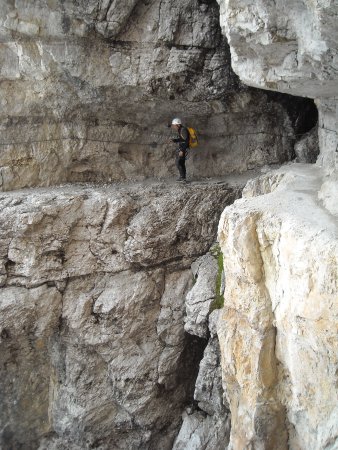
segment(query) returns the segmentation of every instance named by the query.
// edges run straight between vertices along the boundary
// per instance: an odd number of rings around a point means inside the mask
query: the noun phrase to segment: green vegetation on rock
[[[215,294],[216,294],[215,298],[212,302],[210,306],[210,313],[216,309],[221,309],[224,305],[224,297],[221,292],[222,276],[224,268],[223,261],[223,254],[219,245],[220,244],[214,244],[210,250],[210,253],[217,259],[218,267],[217,275],[216,280]]]

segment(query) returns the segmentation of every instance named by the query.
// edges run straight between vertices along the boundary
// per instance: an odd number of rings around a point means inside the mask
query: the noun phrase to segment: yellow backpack
[[[198,146],[198,140],[197,133],[195,129],[191,127],[187,127],[189,134],[189,148],[194,148]]]

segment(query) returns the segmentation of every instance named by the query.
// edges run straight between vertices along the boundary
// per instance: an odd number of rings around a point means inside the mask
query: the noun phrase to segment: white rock
[[[216,419],[211,416],[207,416],[201,412],[196,412],[191,415],[187,414],[183,414],[183,425],[174,443],[173,450],[198,450],[203,449],[208,450],[212,450],[216,449],[223,450],[227,449],[230,424],[230,420],[226,418]],[[212,429],[212,435],[210,432]]]
[[[216,298],[216,280],[218,272],[218,268],[217,259],[209,253],[208,254],[200,258],[192,265],[192,269],[195,280],[195,284],[186,297],[186,314],[184,327],[187,332],[197,336],[206,338],[208,334],[208,319],[210,311],[211,302]]]
[[[17,27],[17,31],[24,34],[31,35],[37,35],[39,32],[39,26],[35,23],[27,22],[19,20]]]
[[[278,172],[285,174],[273,191],[257,197],[242,199],[224,211],[219,225],[219,237],[222,250],[228,257],[224,259],[226,280],[225,301],[223,312],[223,320],[218,331],[221,346],[223,379],[232,415],[230,449],[237,449],[241,445],[263,446],[276,449],[292,448],[321,449],[338,442],[336,381],[334,375],[338,352],[335,336],[337,331],[338,265],[338,231],[336,218],[322,205],[318,203],[317,197],[324,173],[314,166],[293,165]]]
[[[338,30],[335,19],[338,9],[337,3],[318,0],[315,7],[303,2],[292,0],[278,0],[274,2],[266,0],[250,4],[245,0],[236,1],[230,0],[217,0],[220,6],[222,30],[228,39],[232,56],[232,66],[243,82],[252,86],[314,98],[318,107],[319,115],[319,145],[321,153],[317,163],[326,167],[329,172],[338,168],[337,159],[338,134],[337,129],[338,115],[337,111],[338,95],[338,60],[336,56],[337,50]]]
[[[204,352],[195,386],[194,398],[198,403],[200,409],[210,415],[217,415],[219,419],[226,418],[228,411],[223,402],[223,394],[220,359],[220,353],[218,339],[216,336],[216,338],[210,339]]]
[[[337,6],[335,2],[326,2],[326,0],[318,0],[315,8],[308,4],[292,0],[279,0],[272,2],[265,0],[251,4],[244,0],[236,2],[232,0],[218,0],[220,7],[222,28],[228,39],[231,48],[233,68],[243,81],[248,85],[311,97],[334,97],[338,96],[337,81],[337,62],[333,57],[335,53],[335,44],[338,34],[336,24],[333,19],[337,13]],[[326,76],[322,77],[325,70]]]

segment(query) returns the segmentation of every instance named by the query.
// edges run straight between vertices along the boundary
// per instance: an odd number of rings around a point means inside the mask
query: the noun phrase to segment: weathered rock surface
[[[218,268],[217,259],[209,253],[200,258],[191,266],[196,282],[186,297],[186,309],[185,328],[189,333],[209,339],[200,364],[194,392],[194,400],[197,406],[189,406],[182,415],[183,423],[179,433],[174,443],[173,450],[226,449],[229,441],[230,427],[230,416],[227,403],[223,392],[220,359],[220,351],[217,334],[217,325],[221,311],[217,309],[210,313],[211,302],[216,296],[216,279],[218,275]]]
[[[338,120],[338,94],[335,98],[327,99],[317,99],[316,102],[319,112],[319,142],[320,154],[318,158],[318,164],[326,168],[328,174],[332,175],[334,171],[338,172],[338,126],[337,128]]]
[[[176,175],[173,149],[165,143],[170,134],[165,124],[175,115],[199,130],[201,146],[190,156],[188,172],[191,177],[222,176],[226,173],[242,171],[266,164],[289,160],[292,154],[294,139],[293,123],[285,107],[264,93],[241,86],[231,69],[229,49],[219,27],[219,10],[216,1],[131,0],[126,2],[88,0],[81,2],[66,0],[27,2],[20,0],[15,2],[2,0],[0,23],[0,111],[0,179],[1,191],[30,186],[48,186],[68,182],[103,181],[152,178],[167,178]]]
[[[336,22],[338,7],[336,2],[319,0],[314,2],[264,0],[257,2],[218,0],[221,10],[221,23],[230,45],[234,70],[244,82],[252,86],[314,98],[319,112],[319,146],[318,167],[295,166],[261,177],[247,185],[243,199],[224,212],[219,229],[219,238],[225,255],[226,287],[222,329],[219,333],[222,352],[223,379],[229,401],[232,418],[230,449],[256,448],[275,449],[335,449],[338,445],[338,421],[336,376],[337,356],[337,323],[338,273],[337,214],[338,110],[337,106],[338,30]],[[303,141],[301,154],[307,153],[312,144]]]
[[[220,310],[218,309],[210,313],[208,320],[210,334],[210,338],[200,365],[195,387],[194,398],[198,403],[198,407],[209,415],[213,415],[218,416],[218,419],[224,419],[224,424],[226,421],[226,416],[228,412],[227,403],[225,398],[223,398],[223,392],[221,375],[220,356],[220,352],[217,334],[217,325],[220,315]]]
[[[253,198],[258,189],[251,189],[251,196],[237,201],[223,212],[219,227],[219,240],[223,251],[226,280],[223,319],[218,330],[222,354],[222,375],[231,412],[232,427],[229,449],[257,448],[272,449],[335,449],[338,444],[337,354],[338,290],[338,237],[337,210],[330,208],[330,178],[319,199],[318,194],[325,174],[319,167],[294,164],[271,175],[267,173],[265,184],[260,179],[258,191],[263,195]],[[264,194],[262,186],[275,186]]]
[[[335,1],[328,0],[317,0],[313,2],[303,2],[299,0],[284,0],[252,2],[245,0],[217,0],[220,5],[222,28],[227,37],[231,49],[232,65],[235,71],[244,83],[258,87],[312,98],[333,97],[338,97],[338,31],[336,21],[338,6]]]
[[[297,0],[286,0],[251,2],[244,0],[217,0],[220,6],[222,31],[226,34],[231,50],[232,66],[242,81],[248,85],[316,99],[319,115],[319,145],[322,152],[317,162],[326,167],[329,173],[338,168],[338,134],[337,130],[338,114],[338,28],[336,22],[338,6],[336,1],[318,0],[310,3]]]
[[[230,418],[225,416],[216,421],[214,417],[208,415],[202,411],[198,411],[192,414],[184,413],[182,417],[183,419],[183,425],[178,436],[175,441],[173,448],[173,450],[198,450],[202,449],[207,450],[211,450],[215,449],[226,450],[228,443],[228,439],[230,428]]]
[[[318,127],[316,126],[302,137],[295,145],[296,161],[302,163],[316,163],[319,153]]]
[[[1,408],[0,412],[1,432],[0,442],[3,449],[18,448],[19,443],[26,444],[30,449],[30,442],[34,442],[39,436],[48,434],[51,429],[49,414],[49,398],[52,393],[51,388],[51,382],[53,378],[53,365],[48,351],[53,334],[58,328],[62,310],[62,296],[55,287],[50,287],[46,284],[30,289],[17,286],[10,286],[0,289],[0,345],[1,349],[0,366],[1,378],[0,376]]]
[[[154,448],[170,449],[179,428],[184,407],[192,398],[198,366],[205,344],[200,339],[187,335],[184,330],[184,299],[192,284],[190,265],[196,258],[206,252],[214,240],[220,211],[238,196],[242,188],[219,183],[182,185],[146,184],[111,186],[66,186],[55,189],[37,189],[3,193],[0,197],[2,219],[0,231],[1,246],[0,333],[0,360],[2,408],[0,414],[0,448],[81,449],[97,448],[146,449]]]
[[[189,333],[200,337],[207,338],[209,334],[209,317],[211,305],[216,296],[216,278],[218,270],[218,266],[216,258],[209,253],[207,253],[192,264],[192,270],[195,281],[194,285],[187,295],[186,300],[185,330]]]
[[[176,187],[160,185],[115,188],[82,186],[1,194],[2,220],[0,224],[1,393],[2,399],[0,446],[5,448],[74,449],[170,449],[179,429],[182,411],[191,400],[196,376],[195,399],[199,409],[187,411],[175,445],[177,449],[224,448],[228,443],[229,415],[223,403],[215,325],[197,376],[197,361],[201,360],[204,342],[184,333],[184,298],[193,285],[189,265],[208,250],[213,241],[219,212],[240,195],[223,184]],[[289,160],[293,153],[296,123],[302,120],[302,107],[294,113],[274,95],[243,87],[230,68],[230,52],[218,25],[218,9],[214,1],[131,0],[126,2],[88,0],[80,2],[58,0],[30,2],[21,0],[1,2],[0,43],[0,184],[3,191],[29,186],[48,186],[66,182],[101,181],[170,177],[175,174],[172,150],[165,143],[169,133],[164,124],[175,115],[199,129],[201,145],[190,157],[187,170],[191,177],[216,176]],[[313,3],[219,0],[237,72],[247,84],[315,98],[319,111],[319,143],[321,151],[318,161],[330,176],[325,177],[319,168],[300,168],[265,176],[246,187],[247,198],[225,212],[220,228],[220,237],[226,259],[226,301],[219,333],[222,351],[223,384],[232,415],[231,449],[334,449],[337,445],[336,347],[337,321],[337,171],[337,50],[336,5],[333,1]],[[205,336],[210,300],[206,295],[207,307],[191,319],[197,335]]]

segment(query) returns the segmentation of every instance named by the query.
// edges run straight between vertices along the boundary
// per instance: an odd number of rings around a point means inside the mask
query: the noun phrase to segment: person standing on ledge
[[[172,142],[179,144],[176,150],[176,167],[178,168],[180,177],[176,181],[186,181],[186,169],[185,162],[189,145],[189,132],[187,128],[182,125],[181,119],[177,118],[174,118],[171,123],[171,127],[176,130],[178,134],[178,138],[172,139]]]

